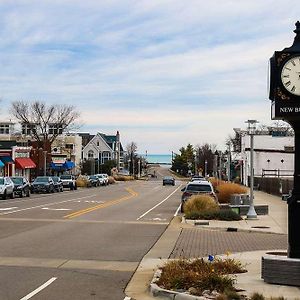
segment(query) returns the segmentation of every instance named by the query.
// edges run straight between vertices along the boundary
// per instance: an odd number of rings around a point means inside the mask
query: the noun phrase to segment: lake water
[[[146,159],[148,163],[154,163],[161,164],[159,163],[167,164],[171,165],[172,163],[172,155],[170,154],[146,154],[148,155],[142,154],[142,156]]]

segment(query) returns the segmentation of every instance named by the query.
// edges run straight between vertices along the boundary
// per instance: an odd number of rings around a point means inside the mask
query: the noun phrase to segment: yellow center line
[[[62,218],[64,218],[71,219],[82,215],[93,211],[99,209],[105,208],[122,202],[130,199],[137,196],[139,194],[130,188],[126,188],[127,191],[130,195],[117,199],[106,202],[95,206],[80,210],[73,213],[67,215]]]

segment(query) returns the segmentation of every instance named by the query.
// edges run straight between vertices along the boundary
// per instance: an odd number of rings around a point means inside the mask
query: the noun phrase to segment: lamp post
[[[205,160],[205,177],[207,177],[207,166],[208,162],[209,161]]]
[[[248,134],[250,137],[250,204],[249,209],[247,215],[247,219],[256,219],[257,217],[257,215],[254,207],[254,203],[253,199],[254,199],[253,195],[254,177],[253,158],[253,139],[256,129],[256,124],[259,122],[256,120],[249,120],[244,123],[248,123]]]
[[[227,165],[227,176],[228,181],[231,181],[231,144],[229,140],[226,144],[228,146],[228,150]]]

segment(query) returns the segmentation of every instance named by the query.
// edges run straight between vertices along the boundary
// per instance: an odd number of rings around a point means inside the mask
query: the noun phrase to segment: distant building
[[[265,130],[258,131],[254,136],[254,163],[253,167],[254,171],[254,175],[259,177],[264,176],[293,176],[294,164],[294,137],[292,133],[281,128],[270,127]],[[235,128],[236,137],[233,152],[234,153],[233,157],[240,161],[241,169],[241,180],[243,184],[248,185],[248,179],[251,173],[250,166],[250,137],[247,133],[247,131],[243,131],[237,128]]]
[[[107,135],[102,133],[98,133],[95,135],[89,135],[85,133],[83,134],[78,134],[82,137],[83,141],[83,145],[82,156],[83,161],[89,161],[94,162],[94,164],[99,164],[99,166],[103,165],[106,161],[111,160],[115,160],[118,168],[118,170],[122,170],[124,165],[124,151],[120,139],[120,135],[118,131],[116,135]],[[92,167],[91,174],[96,169],[100,169],[94,165]]]

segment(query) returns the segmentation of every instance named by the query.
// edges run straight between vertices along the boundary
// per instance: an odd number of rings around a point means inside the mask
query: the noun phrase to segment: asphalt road
[[[154,168],[158,177],[147,181],[123,182],[105,187],[82,189],[60,193],[40,195],[33,195],[29,198],[18,198],[0,201],[0,300],[41,300],[56,299],[81,300],[90,299],[123,300],[125,296],[124,290],[139,263],[159,238],[176,212],[180,203],[180,181],[174,186],[162,186],[161,176],[168,174],[168,170],[164,168]]]

